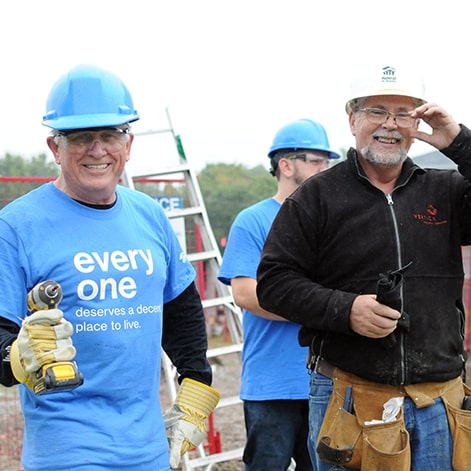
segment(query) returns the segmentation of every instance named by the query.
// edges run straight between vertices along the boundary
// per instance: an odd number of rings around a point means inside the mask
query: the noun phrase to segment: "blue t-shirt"
[[[162,307],[185,290],[194,279],[194,269],[188,261],[168,220],[160,206],[147,195],[118,186],[116,204],[110,209],[93,209],[71,199],[51,183],[43,186],[8,205],[0,213],[0,315],[19,324],[27,312],[26,297],[28,290],[41,281],[52,280],[61,283],[64,297],[59,307],[74,327],[73,343],[77,351],[75,359],[84,377],[84,384],[71,391],[37,396],[24,386],[20,386],[22,407],[25,419],[23,463],[26,470],[45,471],[78,469],[89,471],[109,470],[144,471],[168,470],[168,447],[159,400],[161,357]]]
[[[244,341],[242,355],[242,370],[240,394],[241,399],[254,401],[284,399],[295,400],[308,398],[309,381],[306,366],[307,349],[299,346],[298,339],[299,325],[290,322],[274,321],[263,318],[251,312],[243,310],[243,323]],[[256,279],[256,273],[264,243],[272,223],[281,205],[273,197],[259,202],[241,211],[232,224],[218,277],[221,282],[230,285],[232,279],[238,277],[247,277]]]

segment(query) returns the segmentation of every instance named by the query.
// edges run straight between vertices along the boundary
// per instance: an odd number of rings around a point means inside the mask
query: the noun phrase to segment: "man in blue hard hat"
[[[195,271],[182,250],[168,219],[159,205],[142,193],[117,185],[130,154],[133,140],[130,124],[139,119],[127,87],[117,76],[99,67],[82,65],[72,69],[54,84],[48,98],[43,124],[52,130],[47,142],[60,169],[59,177],[11,203],[0,212],[0,275],[6,288],[0,291],[0,382],[7,387],[20,383],[21,402],[25,425],[22,461],[25,471],[117,470],[128,471],[167,471],[178,466],[182,454],[205,438],[205,420],[218,403],[219,393],[211,387],[212,372],[206,357],[207,343],[205,320],[200,299],[194,283]],[[49,363],[68,362],[75,358],[85,383],[72,389],[47,390],[48,394],[36,394],[37,371]],[[41,310],[27,316],[26,298],[30,289],[47,279],[60,283],[64,294],[62,302],[55,309]],[[163,346],[179,373],[180,388],[174,403],[162,416],[159,397],[161,353]]]
[[[256,298],[256,271],[265,239],[273,220],[286,197],[307,179],[327,169],[330,160],[340,156],[331,150],[326,132],[322,125],[309,119],[301,119],[286,124],[275,135],[268,154],[271,166],[270,172],[277,178],[277,190],[274,196],[254,204],[239,213],[231,227],[219,275],[220,281],[231,286],[235,302],[243,311],[244,346],[240,396],[244,403],[244,412],[247,438],[243,458],[246,471],[286,471],[294,458],[297,471],[312,471],[312,467],[307,447],[308,433],[308,378],[306,364],[307,350],[298,344],[297,337],[299,326],[261,308]]]

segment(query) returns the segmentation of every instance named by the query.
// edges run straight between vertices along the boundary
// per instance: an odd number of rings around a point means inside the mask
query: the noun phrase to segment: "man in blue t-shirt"
[[[274,196],[259,202],[240,212],[232,225],[219,274],[219,280],[232,287],[235,303],[242,308],[244,337],[242,374],[240,396],[243,401],[247,438],[243,458],[247,471],[286,471],[292,458],[296,461],[296,471],[311,471],[312,467],[307,447],[308,431],[308,393],[309,387],[306,364],[307,350],[299,346],[297,338],[299,326],[261,308],[256,297],[256,271],[264,243],[273,221],[284,199],[290,194],[306,179],[328,168],[329,159],[339,158],[330,148],[327,135],[322,125],[308,119],[300,119],[284,126],[275,135],[269,154],[272,175],[277,178],[277,190]]]
[[[220,394],[211,387],[212,373],[206,356],[207,344],[205,321],[200,299],[194,283],[195,273],[161,207],[147,195],[117,185],[129,156],[133,137],[129,124],[139,119],[127,88],[115,74],[94,66],[81,65],[72,69],[55,83],[49,95],[43,124],[52,130],[46,141],[61,169],[58,178],[12,202],[0,212],[0,313],[0,383],[8,387],[20,383],[20,395],[25,427],[22,462],[25,471],[167,471],[178,466],[181,455],[205,438],[205,420],[217,404]],[[68,362],[75,360],[85,381],[76,387],[40,390],[37,372],[57,361]],[[159,390],[162,346],[176,367],[180,385],[174,404],[162,415],[159,398]],[[28,315],[27,292],[40,283],[52,280],[61,285],[64,299],[52,309],[42,309]]]

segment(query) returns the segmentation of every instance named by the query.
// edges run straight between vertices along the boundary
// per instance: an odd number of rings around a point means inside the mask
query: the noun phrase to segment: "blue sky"
[[[212,162],[240,163],[249,166],[260,164],[268,167],[267,153],[275,132],[290,120],[307,117],[321,122],[326,128],[333,148],[339,150],[353,144],[344,108],[352,74],[364,64],[382,60],[386,66],[396,62],[417,66],[425,77],[427,97],[445,107],[459,121],[471,125],[468,62],[466,55],[471,42],[463,1],[452,0],[438,8],[428,1],[398,0],[387,5],[370,0],[320,2],[315,0],[166,0],[83,0],[79,3],[60,0],[15,0],[2,6],[2,73],[0,77],[2,97],[0,156],[7,152],[28,156],[48,151],[44,141],[48,131],[40,124],[48,92],[55,80],[68,69],[79,63],[93,63],[108,68],[119,75],[128,85],[142,119],[133,127],[136,132],[167,127],[166,112],[167,106],[175,129],[180,134],[190,163],[198,170]],[[133,156],[135,166],[144,168],[154,157],[141,138]],[[413,146],[411,155],[429,152],[430,146],[418,143]],[[166,159],[161,152],[155,159]]]

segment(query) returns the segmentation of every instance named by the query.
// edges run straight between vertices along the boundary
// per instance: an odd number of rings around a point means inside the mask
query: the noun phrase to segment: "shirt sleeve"
[[[207,358],[207,351],[208,345],[205,319],[199,294],[193,281],[179,296],[164,305],[163,312],[163,330],[162,347],[176,368],[179,375],[178,381],[180,382],[187,377],[211,386],[212,380],[212,370]]]
[[[9,387],[18,384],[12,373],[10,363],[10,349],[11,345],[16,338],[20,329],[18,325],[11,321],[0,316],[0,384]]]

